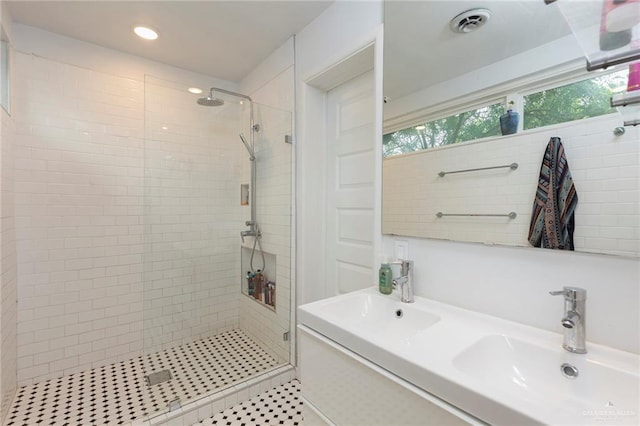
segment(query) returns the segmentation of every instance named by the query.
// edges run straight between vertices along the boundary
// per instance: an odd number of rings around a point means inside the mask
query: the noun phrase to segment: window
[[[497,103],[467,111],[436,120],[426,122],[420,125],[383,135],[383,156],[388,156],[417,151],[487,137],[500,135],[499,116],[505,112],[504,103]]]
[[[624,70],[595,77],[577,82],[530,94],[524,97],[524,105],[523,126],[525,130],[545,126],[582,119],[598,116],[615,112],[616,110],[610,106],[610,98],[613,94],[626,89],[628,70]]]
[[[530,93],[522,97],[516,93],[510,93],[505,96],[506,99],[523,99],[523,109],[520,113],[524,130],[536,128],[613,113],[615,109],[610,106],[610,99],[613,94],[626,90],[628,71],[625,66],[624,70],[598,75],[572,83]],[[383,135],[383,157],[418,151],[501,134],[500,129],[499,118],[505,111],[505,106],[501,102],[430,121],[408,128]]]

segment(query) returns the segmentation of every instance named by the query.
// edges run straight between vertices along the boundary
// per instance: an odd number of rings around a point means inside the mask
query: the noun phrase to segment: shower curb
[[[292,365],[287,364],[248,380],[185,405],[173,411],[159,415],[144,418],[130,422],[128,426],[189,426],[214,415],[226,409],[256,396],[261,393],[288,382],[296,378],[296,370]]]

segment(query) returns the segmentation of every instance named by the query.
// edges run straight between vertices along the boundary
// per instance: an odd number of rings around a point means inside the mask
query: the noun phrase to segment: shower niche
[[[251,259],[252,249],[248,247],[241,247],[241,288],[242,294],[271,310],[275,311],[276,301],[276,255],[270,253],[264,252],[264,267],[262,261],[262,255],[257,249],[254,254],[253,265],[253,269],[251,266]]]

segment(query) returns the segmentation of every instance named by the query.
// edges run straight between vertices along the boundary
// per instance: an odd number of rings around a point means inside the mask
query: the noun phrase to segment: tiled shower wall
[[[0,152],[1,163],[0,190],[0,322],[0,422],[4,418],[16,387],[16,365],[17,361],[16,330],[17,307],[16,302],[17,278],[15,237],[14,202],[13,184],[14,180],[13,155],[13,146],[15,139],[15,129],[13,120],[4,110],[0,110],[1,119]]]
[[[142,209],[143,197],[144,89],[143,82],[109,75],[17,52],[15,56],[14,115],[16,122],[15,180],[16,186],[16,232],[18,255],[18,383],[23,384],[89,368],[140,354],[142,349]]]
[[[243,226],[240,210],[240,187],[241,159],[248,162],[238,134],[249,128],[241,118],[248,117],[248,105],[240,105],[233,97],[220,107],[205,107],[195,103],[198,97],[185,91],[186,86],[146,77],[146,131],[148,138],[145,153],[146,170],[145,245],[145,350],[157,351],[238,327],[238,309],[240,264],[239,233]]]
[[[16,132],[15,167],[16,231],[18,262],[18,384],[26,384],[140,355],[145,343],[151,351],[215,333],[238,325],[239,220],[239,184],[241,143],[236,131],[220,125],[231,113],[229,109],[214,110],[195,106],[195,96],[184,93],[185,98],[166,98],[177,89],[167,82],[155,86],[145,99],[145,82],[119,77],[21,53],[16,54],[15,108]],[[151,139],[145,158],[145,105]],[[151,171],[148,191],[144,190],[144,164]],[[219,142],[205,135],[218,130],[223,136]],[[149,253],[145,258],[143,236],[146,227]],[[143,272],[149,273],[147,285],[143,285]],[[143,299],[149,311],[143,315]],[[144,210],[145,196],[150,208]]]
[[[290,112],[293,108],[293,67],[290,67],[251,96],[255,99],[278,99],[277,107],[257,106],[257,121],[262,125],[256,136],[257,178],[256,204],[257,208],[256,217],[263,235],[262,244],[263,251],[276,255],[276,312],[271,310],[244,296],[240,300],[240,328],[260,343],[281,362],[289,362],[290,342],[283,340],[283,333],[290,331],[291,297],[291,197],[292,146],[285,142],[285,135],[292,135],[292,118]],[[259,268],[262,262],[258,252],[254,257],[254,267]],[[245,181],[249,182],[249,164],[246,160],[244,176]],[[252,247],[253,240],[248,238],[245,247]],[[245,207],[244,215],[249,219],[249,208]],[[274,271],[266,270],[266,274],[271,279]]]
[[[640,251],[640,224],[637,220],[639,183],[638,168],[640,158],[638,129],[627,126],[624,136],[613,136],[613,129],[621,124],[618,114],[572,122],[475,143],[462,144],[384,159],[383,212],[383,233],[477,242],[494,242],[510,245],[528,245],[527,239],[530,217],[543,153],[551,136],[561,136],[578,196],[574,239],[576,250],[636,257]],[[438,211],[446,213],[507,213],[513,210],[518,215],[516,219],[487,219],[435,218]],[[501,169],[489,171],[438,176],[438,172],[514,163],[520,164],[517,170]]]

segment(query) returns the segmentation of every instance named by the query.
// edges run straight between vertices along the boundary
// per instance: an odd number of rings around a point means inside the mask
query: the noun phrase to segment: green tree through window
[[[535,93],[524,97],[524,117],[523,126],[525,130],[555,124],[593,117],[615,112],[615,109],[610,106],[610,97],[616,92],[626,87],[628,71],[626,70],[600,76],[575,83]]]
[[[625,89],[628,73],[626,69],[625,70],[599,76],[574,83],[530,94],[524,97],[524,117],[523,126],[525,130],[612,113],[616,110],[610,107],[610,97],[615,93]],[[421,125],[400,130],[383,136],[383,156],[388,156],[418,151],[481,138],[500,135],[499,117],[506,111],[501,102],[491,105],[453,115],[440,119],[427,122]]]
[[[412,127],[384,135],[383,140],[383,152],[384,156],[394,155],[422,150],[490,136],[500,135],[499,117],[505,111],[502,102],[492,105],[464,112],[444,118],[428,122],[423,125]]]

